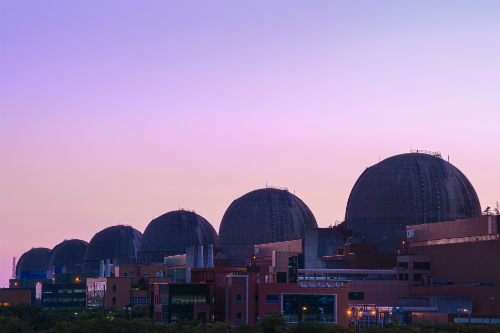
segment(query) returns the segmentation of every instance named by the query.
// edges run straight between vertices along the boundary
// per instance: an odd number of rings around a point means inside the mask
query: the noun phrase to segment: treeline
[[[45,333],[56,333],[60,332],[75,333],[184,333],[322,333],[356,333],[354,326],[347,328],[340,324],[327,324],[315,322],[307,322],[287,327],[283,318],[279,315],[272,315],[265,318],[257,324],[241,324],[233,327],[227,322],[209,323],[205,324],[200,321],[182,321],[170,324],[154,324],[149,317],[149,310],[144,307],[133,307],[131,312],[115,309],[60,308],[56,309],[41,308],[33,305],[18,305],[6,307],[0,306],[0,333],[38,332]],[[432,324],[425,322],[409,326],[405,326],[394,323],[387,324],[383,327],[367,327],[362,330],[366,333],[452,333],[457,332],[457,324],[447,323]],[[460,324],[460,333],[500,333],[500,325],[469,326],[464,324]]]

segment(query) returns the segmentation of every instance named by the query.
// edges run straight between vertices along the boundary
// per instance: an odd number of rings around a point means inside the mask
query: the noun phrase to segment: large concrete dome
[[[469,181],[462,172],[439,156],[419,153],[409,153],[390,157],[365,170],[357,180],[350,194],[346,210],[346,216],[347,228],[352,230],[354,238],[352,242],[371,243],[377,244],[377,252],[390,252],[396,249],[397,237],[406,237],[406,226],[475,217],[481,215],[481,209],[477,194]]]
[[[137,256],[137,252],[142,235],[139,231],[130,226],[122,225],[118,225],[116,226],[109,227],[94,235],[89,244],[85,255],[84,262],[85,268],[95,270],[93,271],[99,270],[99,266],[100,260],[110,259],[114,266],[125,265],[131,265],[135,264]]]
[[[249,259],[254,252],[253,245],[280,242],[303,238],[306,229],[317,228],[317,223],[313,214],[304,202],[286,190],[271,188],[267,188],[252,191],[233,201],[226,211],[222,219],[219,231],[219,242],[222,252],[227,253],[231,259]]]
[[[63,272],[68,273],[79,272],[83,267],[83,262],[88,245],[88,243],[82,240],[76,239],[69,240],[65,240],[59,244],[54,247],[50,254],[48,261],[47,270],[52,270],[54,266],[63,266]]]
[[[47,273],[47,261],[50,253],[50,249],[46,248],[33,248],[25,253],[19,258],[16,268],[16,276],[19,277],[21,276],[21,272],[38,273]]]
[[[193,212],[185,210],[179,210],[167,213],[151,221],[145,230],[140,244],[140,248],[138,252],[138,261],[144,264],[162,263],[165,256],[177,255],[186,253],[186,247],[203,244],[217,244],[217,235],[215,229],[207,220]]]

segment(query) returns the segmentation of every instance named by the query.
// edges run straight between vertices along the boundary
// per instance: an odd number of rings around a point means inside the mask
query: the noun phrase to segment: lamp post
[[[458,328],[457,333],[459,333],[459,317],[460,309],[458,309],[457,312],[457,322]]]
[[[307,310],[307,308],[305,307],[301,308],[303,309],[303,322],[305,322],[305,310]]]

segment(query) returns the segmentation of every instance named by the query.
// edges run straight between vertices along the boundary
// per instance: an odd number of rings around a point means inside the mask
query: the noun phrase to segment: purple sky
[[[0,287],[7,287],[13,258],[35,246],[53,247],[64,239],[77,238],[89,241],[96,232],[116,223],[130,224],[142,232],[152,218],[181,207],[195,210],[217,229],[228,205],[238,196],[268,184],[288,187],[310,207],[322,228],[343,218],[346,202],[352,186],[365,167],[389,156],[408,152],[409,148],[439,150],[467,175],[477,192],[483,208],[500,200],[500,133],[500,1],[187,1],[2,1],[0,7]]]

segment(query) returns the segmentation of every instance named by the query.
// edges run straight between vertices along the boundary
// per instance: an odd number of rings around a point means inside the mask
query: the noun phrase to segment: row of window
[[[149,304],[149,298],[147,297],[133,297],[130,299],[130,303],[135,304]]]
[[[86,293],[86,290],[84,289],[59,289],[55,290],[43,290],[42,292],[43,294],[60,293]]]
[[[430,270],[430,262],[413,262],[413,269],[426,270]],[[397,265],[399,266],[397,267],[408,268],[408,262],[399,262]]]
[[[53,303],[58,302],[62,303],[73,302],[85,302],[85,298],[44,298],[43,301],[45,303]]]

